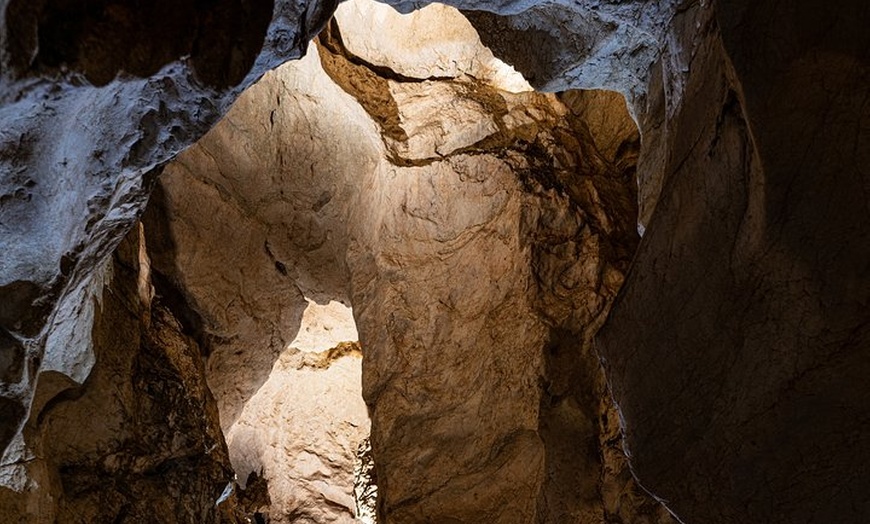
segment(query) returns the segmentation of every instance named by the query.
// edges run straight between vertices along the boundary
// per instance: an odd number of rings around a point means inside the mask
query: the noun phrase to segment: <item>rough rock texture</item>
[[[342,31],[342,41],[348,52],[348,59],[363,62],[379,73],[394,79],[443,79],[466,75],[479,79],[494,87],[511,92],[531,91],[532,87],[511,67],[494,57],[490,49],[482,45],[476,30],[460,12],[443,4],[432,4],[404,15],[385,5],[374,2],[345,2],[336,9],[335,18]],[[377,26],[380,30],[372,31]]]
[[[0,173],[0,244],[0,320],[4,353],[4,384],[0,397],[0,411],[8,422],[0,433],[2,476],[14,476],[27,449],[19,429],[31,413],[30,406],[41,370],[61,372],[77,383],[84,381],[94,360],[88,335],[91,315],[88,296],[98,284],[92,278],[142,210],[158,166],[194,141],[225,112],[235,97],[268,69],[299,55],[335,7],[331,2],[220,1],[207,4],[94,0],[84,10],[80,5],[61,1],[4,0],[0,5],[0,103]],[[574,9],[555,4],[543,10],[556,13],[554,20],[573,20]],[[640,46],[645,50],[627,70],[643,72],[642,64],[651,61],[654,48]],[[493,4],[481,7],[515,11],[524,6]],[[642,32],[632,31],[631,41],[649,40]],[[596,29],[597,22],[574,30]],[[664,28],[664,18],[649,19]]]
[[[35,389],[50,397],[58,392],[47,378],[45,388],[39,385],[41,373],[57,372],[82,385],[95,361],[90,333],[93,308],[90,298],[100,286],[94,277],[143,209],[154,177],[154,169],[201,136],[226,110],[239,93],[270,68],[300,55],[333,9],[318,2],[271,1],[153,2],[98,0],[86,4],[62,1],[3,0],[0,4],[0,248],[0,338],[4,355],[0,410],[4,422],[0,437],[0,476],[4,485],[16,485],[11,479],[21,475],[28,451],[21,430],[25,421],[40,417],[31,408]]]
[[[624,419],[635,472],[686,522],[815,522],[865,522],[870,514],[870,471],[866,466],[870,442],[870,390],[867,386],[870,296],[870,156],[868,88],[870,84],[870,7],[864,2],[825,3],[806,0],[790,4],[727,2],[689,9],[674,21],[677,27],[698,27],[697,34],[682,33],[683,46],[694,45],[682,104],[673,110],[661,140],[668,155],[660,157],[665,185],[620,300],[600,342]]]
[[[66,1],[3,0],[0,4],[0,167],[0,251],[0,324],[4,354],[4,386],[0,396],[0,411],[9,422],[0,433],[1,466],[10,476],[23,455],[20,428],[31,413],[30,406],[41,369],[58,371],[81,384],[94,360],[88,341],[88,299],[94,274],[142,211],[157,167],[197,139],[226,111],[236,96],[267,70],[299,55],[336,6],[330,1],[215,1],[202,6],[192,1],[143,3],[126,0],[95,0],[84,6]],[[591,2],[577,5],[486,2],[475,8],[514,13],[525,11],[533,24],[555,28],[559,22],[571,36],[560,51],[555,37],[539,48],[558,52],[543,63],[555,65],[536,78],[536,85],[557,88],[573,82],[578,87],[620,87],[634,95],[643,91],[646,67],[656,56],[655,38],[667,25],[667,17],[637,4]],[[580,44],[592,46],[595,60],[575,59]],[[605,59],[618,59],[620,66],[609,72]],[[575,16],[601,6],[594,16]],[[602,65],[577,69],[580,63]],[[622,44],[635,51],[624,54]]]
[[[222,510],[215,503],[234,475],[220,429],[215,403],[206,385],[199,346],[182,333],[181,326],[159,297],[154,298],[140,228],[135,228],[101,272],[102,285],[96,290],[92,333],[94,364],[87,379],[80,386],[58,372],[45,373],[43,380],[64,392],[55,396],[39,395],[44,389],[39,388],[33,405],[41,417],[30,420],[23,430],[27,439],[26,476],[21,475],[20,494],[6,487],[0,488],[0,505],[4,522],[217,522]]]
[[[252,472],[266,480],[271,503],[267,512],[272,523],[357,523],[353,473],[359,447],[369,434],[369,418],[361,394],[361,352],[357,343],[342,343],[324,352],[303,352],[292,349],[284,352],[276,362],[267,381],[246,405],[238,420],[227,433],[227,443],[234,469],[240,479],[247,479]],[[240,488],[248,489],[243,482]]]
[[[208,355],[206,375],[220,410],[221,421],[241,489],[247,491],[246,480],[252,472],[266,487],[270,503],[259,512],[274,522],[352,522],[354,513],[353,470],[358,447],[369,432],[367,409],[361,397],[360,358],[323,353],[358,338],[351,310],[346,306],[348,281],[343,259],[345,203],[351,199],[351,174],[364,162],[365,140],[347,141],[338,152],[322,147],[351,131],[351,110],[364,115],[324,74],[310,74],[316,55],[271,73],[245,93],[220,125],[166,168],[144,218],[156,277],[175,291],[177,300],[185,306]],[[374,127],[367,122],[364,134],[375,137]]]
[[[559,91],[574,88],[600,88],[624,92],[632,105],[643,101],[650,65],[658,58],[669,27],[669,18],[681,2],[674,0],[655,2],[644,0],[621,1],[589,0],[578,2],[539,2],[532,0],[449,0],[444,3],[461,9],[480,32],[483,43],[492,49],[494,53],[519,70],[531,84],[544,91]],[[416,0],[391,0],[387,2],[405,13],[420,6]]]
[[[366,358],[364,362],[364,393],[373,413],[372,441],[381,492],[380,513],[389,522],[450,521],[531,522],[666,521],[662,508],[637,491],[619,451],[619,432],[600,370],[589,344],[620,284],[635,242],[633,177],[637,138],[619,95],[575,92],[558,99],[535,94],[513,95],[467,77],[461,69],[451,80],[426,80],[446,73],[437,60],[430,71],[414,73],[423,80],[402,79],[386,82],[400,123],[381,118],[389,163],[369,177],[353,217],[348,263],[353,279],[353,301]],[[371,69],[353,63],[392,63],[380,53],[343,62],[335,34],[327,34],[321,55],[328,72],[377,119]],[[422,47],[423,57],[448,53]],[[426,20],[425,9],[408,23]],[[351,21],[341,7],[337,20]],[[373,16],[357,8],[352,16]]]
[[[12,421],[0,435],[5,450],[27,415],[39,370],[19,374],[16,370],[39,368],[33,362],[61,371],[80,383],[87,371],[87,363],[72,370],[71,363],[92,361],[86,338],[70,336],[81,313],[93,274],[142,211],[152,181],[146,174],[192,143],[226,111],[235,97],[268,69],[299,55],[334,9],[332,1],[214,1],[203,7],[193,1],[140,3],[129,0],[94,0],[85,7],[66,1],[3,0],[0,4],[0,128],[1,210],[0,249],[5,253],[0,264],[0,321],[9,361],[0,410]],[[618,87],[642,93],[646,69],[656,55],[655,38],[667,24],[667,17],[633,3],[546,4],[530,9],[531,3],[485,2],[475,8],[514,13],[525,11],[534,24],[562,28],[595,49],[594,60],[574,60],[580,40],[572,37],[560,51],[553,37],[539,48],[557,52],[554,59],[539,62],[555,65],[535,80],[539,86]],[[610,75],[603,60],[616,57],[621,65]],[[576,17],[593,5],[601,7],[594,16]],[[594,76],[588,79],[578,66],[586,62],[602,66],[581,68]],[[18,459],[10,454],[2,463],[11,463]],[[637,51],[622,54],[624,47]]]
[[[636,487],[620,450],[618,424],[591,341],[619,287],[636,243],[634,176],[638,139],[621,96],[612,93],[514,94],[497,87],[523,85],[491,57],[458,11],[443,7],[423,10],[410,19],[396,16],[391,25],[400,36],[416,25],[435,28],[449,24],[458,36],[442,49],[435,40],[418,45],[419,56],[448,56],[453,49],[466,50],[449,61],[399,73],[388,68],[414,59],[381,49],[373,56],[352,54],[343,27],[367,27],[387,9],[355,1],[344,4],[314,53],[269,75],[243,95],[222,123],[166,169],[145,230],[162,232],[168,243],[153,242],[155,271],[165,276],[197,313],[209,351],[208,375],[221,409],[231,457],[241,480],[254,470],[268,480],[272,519],[347,519],[316,504],[324,498],[347,509],[348,492],[337,475],[355,450],[330,437],[314,447],[306,443],[325,423],[308,420],[307,410],[320,410],[318,400],[305,405],[300,396],[323,387],[324,371],[307,371],[305,356],[292,349],[307,323],[289,297],[306,297],[310,308],[351,298],[363,348],[363,391],[373,418],[372,444],[380,496],[379,513],[386,522],[666,522],[665,510]],[[322,420],[353,417],[322,411]],[[337,455],[330,466],[322,458]]]
[[[274,522],[349,522],[354,514],[353,471],[357,448],[369,432],[367,410],[361,398],[360,358],[351,356],[321,362],[315,354],[358,339],[351,311],[346,305],[348,281],[344,260],[346,203],[352,199],[353,181],[348,176],[364,165],[378,134],[362,110],[316,67],[317,53],[270,73],[244,94],[220,125],[166,168],[144,218],[149,237],[155,277],[176,291],[177,300],[188,308],[194,327],[208,354],[206,375],[219,407],[231,457],[242,489],[252,471],[267,485],[270,506],[260,511]],[[354,113],[363,127],[354,135]]]
[[[707,2],[455,0],[457,8],[478,10],[470,17],[488,44],[540,87],[610,87],[626,94],[644,138],[638,171],[642,225],[649,226],[615,314],[601,340],[638,475],[688,522],[862,522],[866,520],[867,389],[863,383],[868,361],[861,351],[867,342],[867,164],[868,6],[861,0],[776,2],[718,1]],[[1,1],[0,144],[0,345],[0,414],[1,479],[5,486],[22,486],[29,454],[20,429],[40,417],[31,407],[35,389],[47,400],[68,385],[84,383],[95,364],[90,337],[102,264],[142,208],[149,184],[141,175],[196,139],[226,108],[236,94],[268,68],[298,52],[329,10],[307,2],[277,2],[258,59],[231,60],[209,87],[193,76],[217,64],[203,65],[201,53],[228,48],[199,37],[221,27],[217,13],[191,14],[186,1],[177,12],[188,14],[181,30],[157,7],[150,16],[159,20],[129,40],[145,43],[136,49],[118,39],[130,16],[149,18],[123,2],[96,2],[90,18],[69,2]],[[397,162],[427,162],[402,155],[451,149],[433,125],[424,149],[403,149],[398,108],[370,114],[393,143],[386,146]],[[232,80],[243,63],[255,64],[237,88],[220,87]],[[235,20],[259,20],[257,8],[228,13]],[[369,94],[395,100],[386,81]],[[395,1],[403,10],[420,7],[421,1]],[[126,59],[104,59],[105,49],[117,50]],[[47,479],[32,463],[31,478]],[[4,508],[23,502],[14,496]],[[486,120],[476,136],[487,134]]]

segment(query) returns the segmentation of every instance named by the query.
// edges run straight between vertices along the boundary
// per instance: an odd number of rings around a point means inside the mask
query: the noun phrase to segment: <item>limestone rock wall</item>
[[[357,451],[369,434],[369,419],[361,394],[361,351],[358,343],[343,343],[323,352],[285,351],[276,361],[266,382],[246,405],[239,419],[227,432],[227,443],[234,469],[240,480],[240,489],[248,490],[246,480],[253,474],[264,479],[268,486],[270,504],[262,513],[273,523],[339,523],[352,524],[357,522],[357,505],[354,493],[354,468],[357,462]]]
[[[102,269],[103,284],[95,297],[92,334],[94,363],[87,380],[80,385],[58,372],[47,373],[36,392],[34,407],[41,415],[29,421],[23,431],[28,444],[24,473],[11,486],[0,488],[0,518],[5,522],[186,522],[235,522],[230,504],[215,504],[234,476],[218,420],[217,408],[205,380],[199,345],[184,334],[181,325],[159,296],[154,298],[141,228],[136,227],[121,244],[109,264]]]
[[[330,520],[339,516],[299,501],[326,498],[346,509],[346,495],[331,495],[323,487],[341,488],[340,479],[317,465],[342,446],[313,450],[291,441],[315,435],[305,430],[278,430],[312,418],[292,399],[308,390],[306,374],[292,373],[305,323],[301,308],[342,301],[352,303],[363,353],[362,392],[369,407],[381,518],[388,522],[450,521],[467,522],[667,522],[666,511],[635,485],[619,446],[619,427],[591,341],[619,287],[636,244],[634,172],[639,140],[620,95],[572,92],[561,97],[531,93],[516,74],[491,56],[460,12],[444,7],[430,7],[406,19],[375,3],[351,2],[343,4],[313,53],[270,74],[244,94],[221,124],[166,169],[144,223],[163,238],[152,240],[155,271],[171,282],[198,316],[209,351],[208,378],[218,400],[232,458],[241,479],[261,467],[269,485],[273,519]],[[375,47],[359,29],[384,16],[397,35],[410,34],[411,27],[451,27],[456,37],[446,46],[424,39],[414,52],[440,58],[422,69],[415,57]],[[301,488],[278,480],[289,475],[328,477],[321,487]],[[276,431],[286,433],[279,440],[264,436]],[[283,406],[275,404],[280,383]]]
[[[25,447],[20,430],[31,413],[32,396],[41,371],[57,371],[81,384],[95,359],[89,341],[90,297],[99,285],[95,273],[141,213],[160,166],[196,140],[222,116],[239,93],[269,69],[298,56],[336,7],[332,2],[217,1],[203,8],[191,2],[135,2],[123,0],[94,0],[87,8],[59,1],[2,0],[0,23],[0,119],[4,132],[0,138],[1,200],[0,320],[4,353],[4,387],[0,397],[0,411],[9,422],[1,433],[3,476],[16,476]],[[617,86],[619,78],[631,80],[624,91],[643,92],[643,64],[652,61],[656,52],[643,30],[630,29],[654,20],[657,31],[666,26],[665,17],[634,17],[635,8],[615,10],[641,51],[622,73],[576,77],[579,87]],[[534,9],[536,21],[565,21],[578,34],[609,36],[599,28],[611,15],[576,25],[578,6],[554,5]],[[564,68],[556,68],[535,80],[536,84],[557,88]],[[488,3],[479,7],[515,13],[528,6]],[[620,46],[606,46],[599,58],[612,57]],[[565,50],[554,63],[568,64],[572,51]]]
[[[270,73],[244,93],[227,117],[199,142],[166,167],[144,218],[155,273],[187,308],[207,354],[206,377],[216,399],[240,489],[247,491],[250,474],[266,485],[270,504],[260,512],[272,522],[351,522],[354,516],[353,471],[357,448],[369,434],[368,414],[361,395],[359,351],[344,357],[327,357],[327,351],[358,339],[348,298],[348,277],[344,259],[347,204],[355,193],[351,175],[376,162],[377,133],[364,112],[319,69],[316,52]]]
[[[492,49],[539,87],[610,87],[625,93],[644,137],[638,168],[641,225],[647,230],[619,303],[600,341],[636,471],[685,521],[862,522],[868,511],[859,494],[866,491],[866,359],[861,351],[866,341],[866,166],[867,6],[858,0],[830,4],[815,0],[788,3],[600,1],[562,2],[456,0]],[[0,168],[0,380],[0,473],[7,507],[28,511],[27,482],[50,473],[31,457],[39,439],[27,442],[25,429],[39,423],[41,407],[65,390],[77,390],[98,366],[93,330],[105,261],[143,208],[157,167],[194,141],[227,110],[232,99],[265,71],[300,52],[335,6],[313,2],[275,2],[268,28],[261,27],[269,4],[215,2],[200,15],[185,1],[167,14],[166,4],[99,1],[89,15],[67,2],[0,1]],[[437,125],[413,132],[426,138],[410,144],[397,105],[402,96],[405,116],[413,112],[414,88],[389,86],[419,73],[404,72],[369,90],[391,109],[368,113],[387,136],[382,145],[402,169],[430,169],[443,156],[469,154],[440,137]],[[354,281],[389,280],[388,257],[362,263],[372,243],[347,240],[365,273],[348,272]],[[466,127],[448,111],[442,121],[465,128],[467,137],[490,137],[503,119],[488,118]],[[177,320],[202,335],[206,306],[174,309]],[[224,397],[237,410],[269,373],[261,367],[243,390]],[[372,56],[370,80],[397,67]],[[391,390],[392,378],[377,376],[369,396]],[[226,34],[227,19],[246,33],[224,41],[210,33]],[[162,289],[178,305],[186,296],[172,281]],[[491,105],[463,94],[467,110]],[[269,327],[276,341],[295,331]],[[403,11],[421,7],[419,2],[394,2]],[[300,317],[304,291],[292,297]],[[148,21],[138,33],[129,20]],[[425,87],[445,100],[443,87]]]
[[[623,291],[600,341],[625,423],[634,468],[641,479],[687,522],[863,522],[870,513],[867,498],[856,494],[870,489],[867,461],[870,395],[864,379],[870,368],[866,352],[870,263],[867,153],[870,149],[866,127],[870,114],[866,99],[870,70],[866,27],[870,14],[864,2],[844,2],[835,7],[813,1],[790,4],[727,2],[689,9],[674,21],[678,27],[699,27],[695,38],[681,37],[682,45],[693,49],[683,104],[673,109],[663,134],[663,191]]]
[[[90,333],[93,310],[91,296],[100,288],[99,269],[142,212],[159,166],[197,139],[222,116],[237,95],[269,69],[301,54],[335,7],[317,2],[218,1],[202,7],[198,2],[148,2],[100,0],[83,4],[60,1],[3,0],[0,4],[0,220],[0,344],[4,355],[0,409],[4,422],[0,437],[0,479],[19,477],[28,452],[21,430],[27,421],[40,416],[30,408],[42,373],[57,372],[82,385],[95,361]]]

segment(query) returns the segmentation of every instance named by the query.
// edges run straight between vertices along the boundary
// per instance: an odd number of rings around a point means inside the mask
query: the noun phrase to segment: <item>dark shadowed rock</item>
[[[870,260],[869,7],[860,0],[772,2],[453,0],[469,17],[485,43],[542,89],[607,88],[623,93],[642,134],[640,152],[627,124],[611,122],[589,109],[615,101],[500,92],[490,84],[483,54],[472,60],[473,82],[448,63],[434,60],[431,74],[366,51],[367,39],[325,35],[319,58],[353,112],[334,116],[359,133],[317,136],[365,163],[341,202],[334,187],[321,188],[302,199],[313,214],[348,205],[335,253],[348,254],[346,272],[366,357],[363,390],[371,410],[381,513],[393,522],[491,522],[640,521],[658,510],[631,480],[619,447],[619,419],[636,475],[685,522],[864,522],[870,514],[868,461]],[[231,335],[239,311],[249,315],[262,305],[291,303],[286,315],[298,317],[301,293],[220,310],[221,300],[199,302],[163,258],[165,304],[150,304],[124,272],[125,248],[109,259],[141,213],[162,165],[200,138],[259,76],[302,52],[336,7],[332,1],[91,2],[0,0],[0,486],[0,500],[6,520],[49,519],[207,521],[220,518],[213,505],[228,471],[213,408],[196,362],[201,348],[182,336]],[[270,279],[250,281],[278,292],[298,280],[293,263],[261,241],[273,232],[228,229],[267,267]],[[634,199],[644,236],[617,304],[598,341],[620,413],[610,409],[590,342],[605,318],[634,251]],[[245,369],[245,389],[217,399],[237,410],[267,378],[268,368]],[[294,221],[293,239],[323,247],[328,230]],[[298,155],[280,160],[301,166],[313,135],[300,136]],[[269,352],[292,336],[284,326],[269,331]],[[251,223],[281,222],[254,203]],[[402,12],[422,7],[419,1],[394,0]],[[206,189],[239,196],[231,184]],[[603,473],[595,485],[577,471]],[[312,170],[309,190],[327,179]],[[274,351],[256,362],[273,364]]]
[[[642,482],[665,500],[687,522],[864,522],[870,513],[867,498],[856,494],[870,490],[870,473],[865,465],[870,444],[870,394],[864,378],[870,370],[867,302],[870,297],[870,215],[867,196],[870,106],[866,103],[870,76],[870,38],[863,29],[870,20],[870,10],[862,1],[832,5],[806,1],[787,4],[724,2],[685,12],[685,25],[701,27],[695,37],[680,36],[684,46],[696,49],[687,77],[683,102],[665,124],[664,187],[623,292],[600,341],[625,423],[633,465]]]

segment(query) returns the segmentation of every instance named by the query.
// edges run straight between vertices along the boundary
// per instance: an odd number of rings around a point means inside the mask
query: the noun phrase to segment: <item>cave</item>
[[[870,520],[870,387],[870,309],[870,5],[860,2],[707,0],[682,2],[450,0],[447,4],[402,0],[290,1],[223,0],[186,2],[0,0],[0,467],[0,522],[456,523],[862,523]]]

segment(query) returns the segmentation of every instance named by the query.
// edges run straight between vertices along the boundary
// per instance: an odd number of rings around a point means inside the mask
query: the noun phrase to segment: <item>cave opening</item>
[[[535,92],[519,73],[493,55],[461,12],[437,3],[406,16],[368,0],[345,1],[303,58],[270,72],[244,93],[219,125],[165,168],[145,218],[146,230],[159,231],[152,266],[183,291],[206,324],[207,374],[246,512],[273,522],[344,522],[347,518],[407,520],[408,501],[423,500],[423,513],[467,520],[483,515],[512,514],[521,521],[532,512],[545,522],[634,519],[668,523],[667,512],[634,484],[620,446],[620,427],[592,341],[615,296],[637,244],[635,168],[640,139],[621,95],[605,91]],[[482,474],[468,500],[437,491]],[[517,478],[529,478],[538,490],[516,493]],[[389,490],[376,503],[376,478]],[[481,504],[490,489],[501,495]]]
[[[449,0],[461,12],[415,0],[382,0],[411,16],[358,0],[0,0],[0,506],[1,522],[353,522],[362,512],[354,508],[352,478],[370,467],[377,479],[376,509],[380,523],[672,523],[660,500],[683,522],[865,522],[870,511],[866,453],[870,448],[867,340],[870,262],[869,164],[870,6],[866,1],[737,2],[503,1]],[[366,411],[371,425],[361,448],[336,443],[360,425],[310,437],[326,425],[321,415],[353,404]],[[303,351],[299,337],[331,308],[353,318],[355,333]],[[323,407],[321,381],[353,363],[354,394]],[[624,94],[643,134],[643,148],[620,95],[569,88],[614,89]],[[619,412],[613,407],[598,355],[603,357]],[[341,447],[342,465],[316,445]],[[493,52],[523,72],[524,80],[494,60]]]
[[[620,444],[620,426],[592,340],[614,301],[638,242],[636,171],[640,137],[621,94],[604,91],[536,92],[517,71],[494,56],[461,11],[436,3],[405,16],[370,0],[345,1],[303,58],[269,72],[243,93],[224,118],[209,133],[163,168],[133,241],[148,255],[133,263],[116,254],[117,274],[137,265],[154,288],[143,358],[137,358],[135,384],[172,382],[172,387],[147,386],[154,401],[181,402],[174,392],[186,386],[173,353],[161,354],[164,331],[177,329],[192,341],[174,343],[200,355],[207,391],[196,397],[201,406],[169,413],[167,435],[177,430],[174,420],[205,411],[208,429],[194,445],[168,447],[188,461],[200,443],[207,443],[210,470],[196,472],[220,502],[207,510],[240,522],[416,522],[420,514],[437,521],[571,522],[671,522],[666,510],[635,484]],[[69,484],[84,468],[78,463],[64,479]],[[159,458],[159,471],[173,467],[173,458]],[[49,415],[59,432],[65,423]]]
[[[144,219],[155,273],[183,295],[184,308],[196,310],[199,337],[207,351],[206,376],[216,401],[236,482],[236,503],[250,519],[272,522],[374,522],[378,516],[404,522],[409,500],[423,499],[423,513],[467,520],[482,515],[512,514],[521,521],[532,511],[546,522],[635,519],[669,523],[667,512],[634,484],[619,443],[619,424],[591,341],[616,295],[637,243],[635,168],[640,139],[621,95],[604,91],[535,92],[519,73],[493,55],[461,12],[437,3],[405,16],[369,0],[345,1],[303,58],[274,70],[246,91],[213,130],[164,169]],[[439,486],[483,471],[469,501],[440,500]],[[516,493],[517,478],[528,478],[539,487],[534,493]],[[490,488],[502,494],[481,506],[480,498]],[[378,479],[390,490],[375,505]]]

